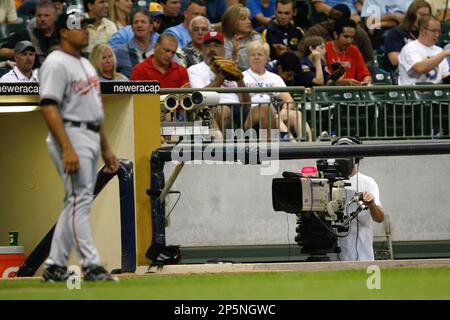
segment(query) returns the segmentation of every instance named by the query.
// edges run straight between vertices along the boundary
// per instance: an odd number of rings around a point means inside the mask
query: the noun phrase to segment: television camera
[[[337,243],[337,238],[347,236],[350,231],[350,223],[363,210],[367,209],[367,204],[362,199],[362,194],[356,194],[347,202],[347,191],[345,187],[350,186],[349,178],[352,172],[354,164],[354,159],[319,159],[316,167],[307,167],[309,172],[296,173],[292,172],[283,172],[283,178],[275,178],[272,182],[272,202],[274,210],[295,214],[297,218],[296,236],[295,240],[301,248],[301,253],[311,254],[306,261],[329,261],[328,253],[339,253],[340,249]],[[356,208],[355,212],[348,213],[347,208],[351,203],[356,203]]]

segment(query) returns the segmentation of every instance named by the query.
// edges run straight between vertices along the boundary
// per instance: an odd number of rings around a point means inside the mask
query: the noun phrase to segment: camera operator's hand
[[[375,199],[374,195],[369,192],[363,192],[362,195],[362,200],[367,203],[371,215],[373,220],[379,223],[383,222],[384,218],[384,212],[383,208],[375,203]]]
[[[368,204],[370,207],[370,205],[374,205],[375,203],[375,198],[371,193],[367,192],[363,192],[361,196],[362,200]]]

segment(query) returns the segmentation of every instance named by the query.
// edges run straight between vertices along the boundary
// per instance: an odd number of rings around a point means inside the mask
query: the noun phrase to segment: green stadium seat
[[[392,91],[369,91],[364,94],[365,98],[377,104],[377,117],[376,132],[377,136],[386,137],[400,137],[408,135],[413,135],[412,130],[412,117],[413,103],[408,101],[405,92],[396,90],[394,86]]]
[[[26,29],[27,23],[24,21],[20,22],[22,23],[8,24],[6,25],[7,33],[8,31],[9,35],[20,32],[21,31]]]
[[[342,135],[366,137],[374,136],[376,132],[376,121],[375,119],[377,115],[376,104],[371,101],[363,100],[360,92],[351,91],[353,92],[328,92],[321,95],[317,95],[317,101],[323,103],[334,106],[333,108],[329,108],[330,118],[333,119],[332,123],[331,134]]]
[[[9,72],[11,69],[9,68],[0,68],[0,77],[1,77],[5,74]]]
[[[374,85],[391,85],[393,84],[391,74],[379,68],[372,68],[372,70],[370,70],[371,74],[372,82]]]
[[[436,131],[442,131],[445,136],[449,136],[450,127],[449,120],[450,122],[449,112],[450,90],[445,89],[437,89],[434,87],[429,90],[416,90],[408,92],[408,99],[411,101],[415,101],[418,106],[415,111],[418,123],[421,127],[420,134],[426,136],[431,135]]]
[[[390,71],[391,79],[392,79],[392,83],[393,85],[397,85],[398,83],[399,72],[398,67],[397,69]]]
[[[450,43],[450,19],[443,22],[441,22],[441,32],[437,44],[442,47]]]

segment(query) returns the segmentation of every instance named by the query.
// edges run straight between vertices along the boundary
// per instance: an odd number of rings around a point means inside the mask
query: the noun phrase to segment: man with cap
[[[33,70],[34,62],[35,64],[36,51],[33,45],[30,41],[21,41],[16,44],[14,57],[16,65],[13,69],[4,75],[0,78],[0,82],[38,82],[38,74],[37,69]]]
[[[46,282],[66,281],[69,276],[67,269],[68,259],[73,246],[80,257],[84,280],[93,281],[115,280],[100,264],[100,258],[92,239],[90,219],[94,188],[96,183],[98,157],[100,153],[105,164],[105,173],[114,174],[119,168],[119,163],[108,143],[102,128],[104,114],[100,91],[100,84],[96,71],[87,59],[82,56],[82,51],[89,43],[89,34],[87,27],[93,20],[85,18],[83,13],[73,8],[67,13],[63,13],[58,17],[57,26],[61,41],[60,49],[54,51],[47,57],[40,70],[40,103],[43,117],[50,131],[47,140],[49,151],[65,188],[64,206],[54,230],[49,257],[45,262],[43,277]]]
[[[32,42],[35,48],[37,57],[35,67],[39,67],[53,47],[58,46],[59,39],[55,29],[55,20],[57,16],[56,6],[54,2],[50,0],[43,0],[36,6],[36,25],[34,26],[28,25],[26,29],[13,34],[5,40],[0,49],[0,56],[8,58],[12,58],[15,54],[14,50],[16,43],[23,40],[27,40]]]
[[[230,81],[225,79],[225,75],[220,71],[217,75],[212,71],[210,66],[214,61],[214,56],[219,56],[223,57],[225,52],[224,43],[224,36],[221,32],[211,31],[205,34],[203,41],[202,52],[204,61],[188,68],[189,80],[192,88],[217,87],[229,88],[246,87],[244,80]],[[216,127],[220,129],[223,136],[224,132],[222,130],[230,127],[232,119],[240,120],[241,108],[244,108],[242,116],[244,123],[247,118],[249,111],[249,107],[251,99],[249,93],[221,93],[219,102],[222,106],[215,112]]]
[[[178,46],[178,41],[174,35],[167,33],[163,33],[156,42],[154,48],[154,53],[144,61],[134,66],[132,70],[130,80],[154,80],[159,81],[161,88],[178,88],[188,86],[189,80],[186,68],[173,61],[174,56]]]
[[[343,19],[349,19],[351,16],[351,10],[344,4],[337,4],[328,12],[328,20],[320,22],[307,29],[304,36],[299,45],[299,51],[302,55],[304,51],[304,39],[310,36],[321,36],[326,41],[334,40],[334,36],[336,21]],[[366,63],[374,61],[374,53],[370,38],[366,31],[357,23],[356,33],[354,39],[354,43],[360,50]]]
[[[121,28],[115,33],[111,37],[108,42],[113,49],[121,45],[127,44],[132,40],[135,35],[131,24]],[[151,41],[154,45],[160,34],[157,32],[157,28],[154,28],[156,24],[159,28],[159,24],[154,22],[158,19],[163,15],[161,5],[152,1],[149,5],[149,10],[152,20],[153,26],[151,34]]]
[[[164,15],[162,6],[159,3],[155,2],[150,2],[148,11],[151,13],[154,29],[153,27],[154,32],[159,32],[160,26],[161,26]]]

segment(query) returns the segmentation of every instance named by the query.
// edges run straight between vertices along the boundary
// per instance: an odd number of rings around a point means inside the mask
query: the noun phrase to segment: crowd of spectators
[[[163,0],[157,2],[130,0],[85,0],[81,1],[47,0],[0,0],[0,67],[4,72],[1,82],[38,81],[38,69],[50,52],[58,48],[59,38],[55,26],[57,16],[72,5],[82,7],[89,22],[89,45],[83,52],[93,63],[102,81],[159,80],[162,87],[203,87],[207,86],[228,87],[300,86],[345,85],[371,85],[376,72],[392,72],[394,84],[446,83],[449,72],[450,38],[448,31],[442,33],[448,11],[445,0],[307,0],[309,21],[298,26],[296,16],[300,16],[298,0]],[[232,59],[245,74],[244,80],[232,83],[210,72],[212,54]],[[286,125],[286,119],[290,118],[290,108],[275,111],[270,105],[261,104],[258,108],[263,109],[264,113]],[[223,103],[254,103],[255,96],[224,94]],[[216,123],[232,121],[234,111],[230,108],[216,114]],[[291,97],[280,95],[284,105],[289,106]],[[297,115],[293,131],[299,132],[300,123]],[[245,121],[252,121],[252,110],[245,113]],[[263,121],[263,126],[270,127],[272,121]]]

